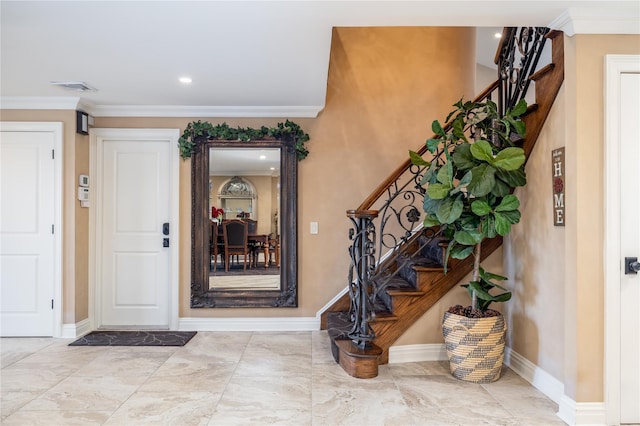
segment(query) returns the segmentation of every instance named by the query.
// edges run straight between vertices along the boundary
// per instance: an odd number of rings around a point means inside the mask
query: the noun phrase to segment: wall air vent
[[[71,81],[67,82],[51,81],[50,84],[64,88],[68,90],[83,92],[90,92],[97,91],[97,89],[84,82],[80,81]]]

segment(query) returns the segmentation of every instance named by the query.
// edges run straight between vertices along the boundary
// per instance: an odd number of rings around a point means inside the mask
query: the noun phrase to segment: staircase
[[[321,314],[321,328],[328,330],[333,358],[350,375],[357,378],[372,378],[378,375],[378,365],[388,363],[389,349],[402,334],[472,270],[473,256],[463,260],[450,259],[445,273],[444,263],[446,243],[437,228],[422,228],[422,204],[424,197],[420,187],[421,172],[407,160],[374,191],[357,209],[348,211],[347,215],[354,225],[349,234],[352,244],[350,249],[351,263],[348,280],[348,291]],[[497,96],[498,108],[502,113],[525,95],[530,82],[535,82],[535,103],[531,104],[522,119],[526,123],[527,134],[521,145],[529,157],[564,79],[563,33],[546,29],[525,27],[521,28],[505,28],[501,44],[496,54],[499,78],[474,99],[478,102]],[[534,73],[545,39],[551,40],[551,62]],[[497,237],[483,243],[481,258],[485,258],[502,245],[502,237]],[[514,58],[514,52],[524,52],[522,58]],[[425,146],[415,151],[422,155],[427,151]],[[515,75],[521,77],[515,81],[506,77]],[[514,72],[518,59],[521,70]]]

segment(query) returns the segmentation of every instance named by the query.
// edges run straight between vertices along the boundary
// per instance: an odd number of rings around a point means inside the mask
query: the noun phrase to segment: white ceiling
[[[315,116],[324,107],[332,26],[454,26],[491,27],[531,25],[557,28],[569,33],[640,33],[640,1],[565,1],[515,0],[503,1],[170,1],[2,1],[0,5],[1,66],[0,95],[3,108],[72,108],[80,107],[97,116],[174,116],[207,117],[261,116],[293,118]],[[51,85],[50,81],[83,81],[99,90],[93,92],[72,92]],[[490,61],[495,53],[494,40],[479,44],[486,49]],[[177,82],[180,76],[190,76],[193,81],[189,86]]]

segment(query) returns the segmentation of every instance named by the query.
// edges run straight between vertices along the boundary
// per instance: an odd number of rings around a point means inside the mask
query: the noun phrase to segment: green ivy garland
[[[196,139],[204,135],[208,139],[247,141],[264,139],[271,137],[279,139],[288,139],[292,138],[294,142],[298,160],[305,159],[309,152],[305,146],[305,142],[309,141],[310,138],[308,134],[302,130],[300,126],[293,122],[288,120],[284,123],[278,123],[276,128],[268,128],[263,125],[260,129],[246,128],[233,128],[224,123],[215,126],[208,122],[199,121],[188,123],[178,143],[181,157],[184,159],[190,158],[197,146]]]

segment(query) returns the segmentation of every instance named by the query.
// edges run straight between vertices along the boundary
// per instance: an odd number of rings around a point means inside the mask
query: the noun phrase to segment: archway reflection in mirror
[[[209,151],[209,207],[211,228],[210,239],[209,289],[234,291],[247,290],[277,290],[281,289],[279,228],[280,184],[280,148],[246,148],[212,147]],[[229,249],[229,245],[234,243],[232,235],[227,235],[227,246],[225,246],[225,231],[230,221],[241,221],[247,224],[246,247],[237,251]]]

